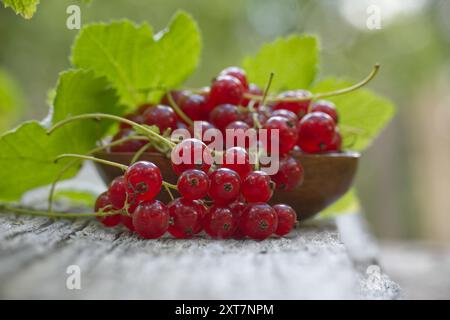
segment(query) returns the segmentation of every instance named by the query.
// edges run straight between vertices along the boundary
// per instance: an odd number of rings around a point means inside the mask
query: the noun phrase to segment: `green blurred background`
[[[48,90],[55,85],[59,72],[69,67],[70,47],[77,31],[66,29],[66,8],[71,4],[81,5],[82,23],[128,18],[138,22],[148,21],[157,29],[164,27],[174,12],[180,8],[190,12],[198,22],[202,31],[204,43],[201,66],[189,81],[189,85],[198,86],[206,84],[222,67],[239,64],[245,54],[254,53],[262,43],[292,33],[315,33],[321,38],[321,75],[336,75],[360,80],[376,61],[381,63],[382,71],[370,87],[392,99],[399,109],[394,120],[364,155],[357,178],[357,187],[367,217],[375,233],[382,238],[422,239],[450,243],[450,21],[450,1],[414,0],[324,0],[320,1],[272,0],[94,0],[88,5],[76,0],[42,0],[33,19],[27,20],[15,15],[10,9],[0,8],[0,129],[11,128],[20,121],[32,118],[43,118],[49,109],[46,103]],[[369,5],[376,5],[381,15],[381,29],[370,30],[366,25]],[[9,116],[8,106],[14,106],[16,111]]]

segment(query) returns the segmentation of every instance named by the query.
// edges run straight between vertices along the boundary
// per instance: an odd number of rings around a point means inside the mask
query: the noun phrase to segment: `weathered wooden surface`
[[[0,298],[38,298],[83,299],[98,298],[111,299],[122,298],[145,299],[266,299],[363,298],[394,299],[400,296],[400,287],[379,269],[376,259],[377,250],[357,215],[349,215],[338,219],[338,228],[332,223],[311,222],[298,229],[288,238],[274,238],[260,242],[250,241],[214,241],[201,236],[190,240],[178,240],[167,237],[157,240],[143,240],[123,229],[105,229],[94,220],[63,220],[53,221],[49,219],[0,214]],[[81,290],[70,290],[66,288],[67,268],[72,265],[78,265],[81,270]],[[93,189],[99,192],[104,188],[90,171],[83,171],[76,185]],[[41,194],[26,197],[25,202],[29,204],[45,204],[45,197]]]

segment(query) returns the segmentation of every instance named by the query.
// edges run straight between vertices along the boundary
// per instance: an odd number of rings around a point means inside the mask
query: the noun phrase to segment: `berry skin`
[[[222,207],[214,205],[207,212],[203,220],[203,228],[210,237],[214,239],[227,239],[232,237],[235,232],[238,225],[238,221],[236,216],[230,208],[226,207]]]
[[[162,184],[162,176],[159,168],[154,163],[145,161],[140,161],[131,165],[125,172],[124,178],[126,185],[126,190],[128,197],[131,206],[135,206],[145,201],[150,201],[160,192]]]
[[[312,104],[311,111],[312,112],[322,112],[328,114],[334,120],[337,125],[338,121],[338,115],[335,104],[333,102],[325,100],[318,100]]]
[[[277,109],[279,110],[274,110],[271,115],[271,117],[278,116],[279,116],[283,117],[287,119],[292,123],[297,124],[298,120],[298,118],[296,114],[291,111],[283,109]]]
[[[182,103],[179,105],[182,110],[188,117],[194,121],[203,120],[207,118],[208,110],[209,107],[207,99],[204,95],[192,94],[184,99]]]
[[[263,240],[267,238],[274,233],[277,228],[278,222],[276,213],[274,209],[269,205],[265,203],[255,203],[247,206],[240,218],[239,227],[242,231],[244,235],[249,237],[255,240]]]
[[[297,216],[295,210],[289,206],[284,204],[278,204],[273,206],[273,208],[275,211],[277,216],[278,222],[277,229],[276,227],[275,234],[276,234],[280,236],[283,236],[291,232],[291,231],[294,227],[297,219]]]
[[[245,238],[245,236],[239,226],[240,217],[241,217],[243,213],[247,206],[244,202],[241,202],[237,201],[230,204],[229,203],[229,207],[232,211],[237,221],[237,226],[234,233],[232,237],[235,239],[241,239]]]
[[[144,123],[148,125],[156,125],[159,129],[162,134],[166,129],[176,130],[177,126],[177,115],[171,107],[163,105],[157,105],[150,108],[143,114],[144,119]]]
[[[250,139],[247,130],[251,128],[248,124],[242,121],[234,121],[227,126],[224,132],[226,146],[230,146],[230,140],[232,142],[231,146],[238,147],[249,148],[251,140]],[[256,138],[257,133],[254,137]]]
[[[127,141],[120,143],[122,144],[116,145],[111,147],[111,152],[135,152],[137,151],[144,146],[147,142],[144,140],[127,140]],[[130,129],[123,129],[116,133],[112,139],[112,142],[125,138],[129,136],[137,134],[132,130]]]
[[[292,191],[296,187],[302,183],[304,176],[304,169],[302,165],[291,156],[287,156],[280,160],[279,165],[279,169],[277,173],[271,177],[276,184],[277,189],[284,191]]]
[[[131,113],[124,116],[124,118],[125,118],[132,121],[137,123],[140,124],[144,123],[144,117],[140,114],[133,114]],[[119,127],[121,129],[131,129],[132,127],[131,125],[123,122],[120,122]]]
[[[273,106],[273,110],[283,109],[288,110],[296,114],[300,119],[307,114],[310,103],[311,103],[312,95],[309,91],[303,90],[297,90],[293,91],[287,91],[282,93],[277,97],[282,98],[304,98],[307,100],[301,101],[280,101],[276,102]]]
[[[108,212],[112,210],[112,205],[110,199],[109,193],[107,192],[103,192],[105,193],[100,194],[97,199],[95,205],[95,212],[100,212],[98,211],[102,210],[102,212]],[[109,227],[113,227],[117,225],[121,222],[121,216],[122,215],[118,214],[117,215],[103,216],[98,216],[96,217],[104,226]]]
[[[269,175],[262,171],[255,171],[248,174],[246,178],[242,181],[241,190],[242,194],[246,201],[250,203],[261,202],[265,202],[269,201],[273,194],[274,189],[275,185],[272,181]]]
[[[331,152],[337,152],[341,151],[342,147],[342,138],[337,126],[331,143],[326,147],[326,151]]]
[[[169,93],[176,104],[181,107],[181,106],[186,98],[191,94],[188,90],[173,90],[169,92]],[[170,106],[171,106],[170,100],[168,99],[167,94],[163,96],[160,102],[161,105]]]
[[[177,175],[179,175],[183,172],[190,169],[198,169],[207,172],[211,166],[213,160],[210,149],[201,141],[197,139],[192,138],[190,139],[186,139],[177,144],[172,150],[171,155],[172,168]]]
[[[205,132],[209,129],[217,129],[214,125],[207,121],[196,121],[197,126],[199,129],[198,128],[196,132],[195,129],[195,125],[188,128],[188,130],[191,135],[191,137],[204,141],[203,139],[204,137]]]
[[[328,145],[330,145],[333,139],[335,132],[335,122],[329,115],[322,112],[314,112],[307,115],[299,121],[298,128],[298,145],[301,149],[303,151],[307,153],[320,153],[326,151]]]
[[[109,186],[108,190],[111,203],[113,205],[114,209],[118,210],[123,208],[126,200],[126,186],[125,181],[123,176],[118,176],[113,180]]]
[[[209,177],[211,182],[210,186],[209,195],[214,201],[218,205],[226,205],[236,200],[239,196],[240,187],[241,181],[238,174],[234,171],[226,168],[220,168],[210,173]]]
[[[244,70],[238,67],[229,67],[221,71],[219,75],[222,76],[230,76],[234,77],[240,81],[244,88],[244,90],[247,90],[249,87],[246,74]]]
[[[169,224],[169,215],[167,207],[161,202],[157,200],[152,200],[141,203],[136,209],[132,216],[133,225],[137,233],[142,237],[148,239],[155,239],[161,237],[168,230]]]
[[[228,104],[239,105],[243,97],[244,87],[240,81],[236,78],[232,76],[227,75],[223,75],[217,77],[213,82],[210,90],[209,97],[209,101],[211,104],[211,106],[216,106],[222,104]]]
[[[210,114],[209,119],[212,124],[222,131],[231,123],[238,120],[240,116],[238,109],[235,105],[229,104],[222,104],[215,107]]]
[[[244,148],[240,147],[233,147],[226,150],[223,161],[222,167],[230,169],[237,172],[242,181],[252,170],[252,166],[250,163],[249,154]]]
[[[254,127],[254,123],[253,114],[255,113],[249,112],[247,113],[246,113],[241,117],[241,121],[245,122],[247,124],[252,128]],[[260,124],[263,125],[265,124],[268,118],[266,115],[260,112],[257,112],[257,118]]]
[[[277,150],[272,150],[272,141],[271,134],[273,130],[278,130],[279,136],[279,142],[278,149],[279,147],[278,153],[282,155],[290,151],[296,144],[298,137],[297,129],[296,124],[288,120],[287,118],[279,116],[276,116],[269,118],[262,128],[267,129],[267,144],[266,148],[268,152],[273,153]]]
[[[134,232],[135,230],[135,226],[134,228],[132,216],[128,215],[121,215],[121,221],[122,225],[124,225],[129,231]]]
[[[245,131],[246,130],[250,128],[250,126],[246,123],[242,121],[236,121],[229,123],[226,127],[226,129],[236,130],[237,129],[241,129]]]
[[[206,209],[202,202],[197,200],[193,201],[181,198],[177,198],[169,203],[168,207],[169,218],[170,216],[168,230],[170,234],[177,238],[190,238],[202,230],[202,221],[206,213]]]
[[[263,96],[263,91],[255,84],[251,83],[246,91],[246,93],[248,93],[257,96]],[[244,98],[242,102],[242,105],[246,107],[249,105],[250,101],[250,99]],[[259,102],[255,101],[253,105],[255,107],[253,108],[258,108],[259,104]]]
[[[207,174],[203,171],[194,169],[184,171],[178,178],[177,186],[178,190],[182,197],[188,200],[196,200],[201,199],[207,196],[210,184],[209,178]]]

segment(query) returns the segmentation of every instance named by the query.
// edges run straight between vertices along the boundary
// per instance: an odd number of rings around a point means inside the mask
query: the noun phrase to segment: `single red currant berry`
[[[240,81],[244,88],[244,90],[247,90],[249,86],[248,83],[246,74],[244,70],[238,67],[229,67],[220,72],[220,76],[232,76],[236,78]]]
[[[210,91],[209,96],[209,100],[212,105],[215,106],[222,104],[228,104],[239,105],[243,97],[244,88],[241,82],[236,78],[232,76],[224,75],[216,78],[213,82]]]
[[[166,129],[176,130],[177,126],[177,115],[171,107],[163,105],[157,105],[152,107],[145,112],[143,116],[144,118],[144,123],[148,125],[156,125],[159,129],[162,134]]]
[[[263,91],[255,84],[251,83],[246,91],[246,93],[248,93],[255,96],[263,96]],[[242,102],[242,105],[246,107],[249,105],[250,101],[250,99],[244,98]],[[259,104],[259,102],[255,101],[253,105],[254,108],[258,108]]]
[[[239,226],[240,218],[242,215],[247,206],[244,202],[237,201],[230,204],[229,203],[229,207],[232,211],[235,217],[237,222],[237,226],[234,233],[232,237],[235,239],[241,239],[245,238],[245,236]]]
[[[141,203],[136,209],[132,216],[133,225],[137,233],[142,237],[148,239],[155,239],[161,237],[168,230],[169,224],[169,215],[167,207],[161,202],[157,200],[152,200]]]
[[[140,114],[135,114],[131,113],[126,115],[123,117],[134,122],[140,124],[144,123],[144,117]],[[129,124],[124,122],[120,122],[119,127],[119,129],[132,129],[132,125]]]
[[[242,183],[241,190],[242,194],[246,201],[250,203],[257,202],[265,202],[269,201],[272,196],[275,185],[268,174],[262,171],[255,171],[248,174]]]
[[[196,200],[201,199],[207,196],[210,184],[209,178],[207,174],[203,171],[194,169],[190,169],[185,171],[179,176],[177,184],[177,188],[182,197],[189,200]]]
[[[121,215],[121,221],[122,225],[124,225],[129,231],[134,232],[135,230],[135,228],[133,224],[133,220],[131,215]]]
[[[206,209],[202,202],[197,200],[189,200],[181,198],[177,198],[169,203],[168,207],[169,217],[169,225],[168,232],[177,238],[190,238],[202,230],[202,221],[206,213]]]
[[[303,182],[304,174],[304,168],[297,160],[290,156],[287,156],[280,160],[279,164],[279,168],[276,174],[270,177],[276,184],[277,189],[284,191],[291,191],[298,186]]]
[[[236,172],[242,180],[253,170],[252,166],[250,163],[249,154],[244,148],[240,147],[235,147],[225,150],[223,162],[222,167],[230,169]]]
[[[163,96],[160,102],[161,105],[170,106],[171,106],[171,102],[167,95],[170,94],[173,100],[177,105],[181,107],[185,99],[191,95],[191,92],[187,90],[172,90]]]
[[[328,114],[334,120],[337,125],[338,122],[338,115],[335,104],[333,102],[325,100],[318,100],[312,104],[311,112],[322,112]]]
[[[117,176],[110,184],[108,190],[110,198],[111,204],[113,205],[114,209],[122,209],[124,206],[127,195],[126,192],[126,184],[123,176]]]
[[[278,116],[284,117],[284,118],[288,119],[291,123],[296,124],[297,124],[298,120],[298,118],[296,114],[291,111],[283,109],[277,109],[279,110],[275,110],[271,113],[271,117]]]
[[[326,151],[331,152],[337,152],[341,151],[342,147],[342,138],[340,133],[337,127],[336,127],[335,131],[334,136],[331,143],[326,147]]]
[[[205,121],[196,121],[193,125],[188,128],[188,130],[191,135],[191,137],[204,141],[204,135],[207,130],[212,129],[217,129],[214,125],[209,122]]]
[[[276,153],[276,150],[272,145],[272,133],[274,130],[278,130],[279,140],[278,149],[278,153],[282,155],[290,151],[296,144],[298,137],[296,123],[291,122],[287,118],[279,116],[276,116],[269,118],[262,128],[267,129],[267,144],[266,148],[268,152],[272,153]]]
[[[289,233],[294,228],[297,218],[297,216],[295,210],[291,207],[287,205],[283,204],[278,204],[273,206],[273,208],[275,211],[277,216],[278,224],[274,234],[276,234],[280,236],[283,236]]]
[[[226,205],[234,201],[239,197],[240,185],[241,182],[238,173],[232,170],[225,168],[220,168],[209,174],[210,181],[210,185],[209,196],[214,200],[215,204],[220,205]]]
[[[183,102],[179,105],[182,110],[188,117],[194,121],[206,119],[209,109],[207,98],[203,95],[196,94],[192,94],[183,100]]]
[[[276,213],[274,209],[269,205],[265,203],[254,203],[247,206],[240,218],[239,226],[243,233],[247,236],[255,240],[263,240],[267,238],[274,233],[277,228],[278,222]]]
[[[207,147],[205,143],[197,139],[185,139],[179,143],[172,149],[171,156],[172,167],[175,173],[179,175],[183,172],[190,169],[199,169],[207,173],[213,162],[213,158],[211,154],[211,150]]]
[[[322,112],[314,112],[307,115],[302,119],[300,121],[298,127],[298,145],[301,149],[303,151],[307,153],[320,153],[326,151],[328,145],[330,145],[333,139],[335,132],[335,122],[329,115]]]
[[[215,107],[210,114],[209,118],[211,123],[216,126],[219,130],[223,131],[226,127],[228,125],[233,122],[238,120],[240,116],[238,109],[235,105],[227,104],[222,104]]]
[[[154,163],[145,161],[140,161],[131,165],[125,172],[124,178],[126,185],[126,189],[128,196],[131,201],[131,205],[136,205],[142,202],[151,200],[160,192],[162,184],[162,176],[159,168]]]
[[[113,210],[109,194],[108,192],[103,192],[105,193],[100,194],[96,200],[95,207],[95,212],[109,212]],[[109,227],[113,227],[117,225],[121,222],[121,216],[122,215],[118,214],[116,215],[102,216],[98,216],[96,217],[104,226]]]
[[[111,147],[111,152],[135,152],[142,148],[146,143],[147,145],[147,141],[143,140],[132,139],[123,142],[118,145],[115,145]],[[130,129],[122,129],[112,138],[112,142],[118,141],[118,140],[129,137],[130,136],[136,135],[136,132]]]
[[[300,120],[306,113],[307,115],[308,109],[312,99],[312,95],[309,91],[303,90],[296,90],[294,91],[287,91],[280,94],[277,98],[285,99],[283,98],[292,99],[304,99],[306,100],[294,101],[279,101],[274,104],[273,107],[274,110],[283,109],[291,111],[297,115]]]
[[[203,220],[203,228],[210,237],[214,239],[227,239],[232,237],[237,227],[238,223],[236,217],[231,209],[227,207],[222,207],[214,205],[207,212]]]

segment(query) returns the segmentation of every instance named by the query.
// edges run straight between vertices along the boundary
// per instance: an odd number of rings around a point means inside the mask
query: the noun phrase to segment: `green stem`
[[[85,160],[89,160],[97,162],[116,167],[124,171],[126,171],[128,167],[128,166],[114,162],[102,159],[101,159],[91,156],[76,154],[62,154],[58,156],[57,156],[54,161],[56,162],[59,160],[63,158],[67,158],[68,157],[81,159]]]
[[[167,185],[164,185],[164,187],[166,191],[169,195],[169,196],[173,202],[174,198],[174,197],[170,189]]]
[[[61,121],[53,125],[47,132],[47,134],[51,134],[55,130],[64,125],[76,120],[93,119],[108,119],[116,121],[125,123],[146,133],[150,136],[168,145],[172,148],[175,147],[176,144],[169,140],[163,137],[157,133],[151,130],[145,126],[125,118],[113,115],[100,113],[92,113],[90,114],[84,114],[71,117]]]
[[[178,190],[176,185],[169,183],[165,181],[162,182],[162,183],[164,187],[166,187],[171,189]]]
[[[109,216],[113,215],[120,214],[122,213],[118,211],[101,212],[93,213],[76,213],[52,212],[36,210],[28,208],[22,208],[8,205],[4,204],[0,204],[0,208],[3,213],[12,213],[24,215],[39,216],[54,218],[75,218],[98,217]]]
[[[167,96],[172,108],[189,126],[191,126],[193,125],[193,121],[185,114],[174,100],[170,91],[167,91],[166,96]]]
[[[133,156],[133,157],[130,162],[130,165],[136,162],[148,148],[150,148],[152,144],[151,143],[147,143],[136,152]]]

